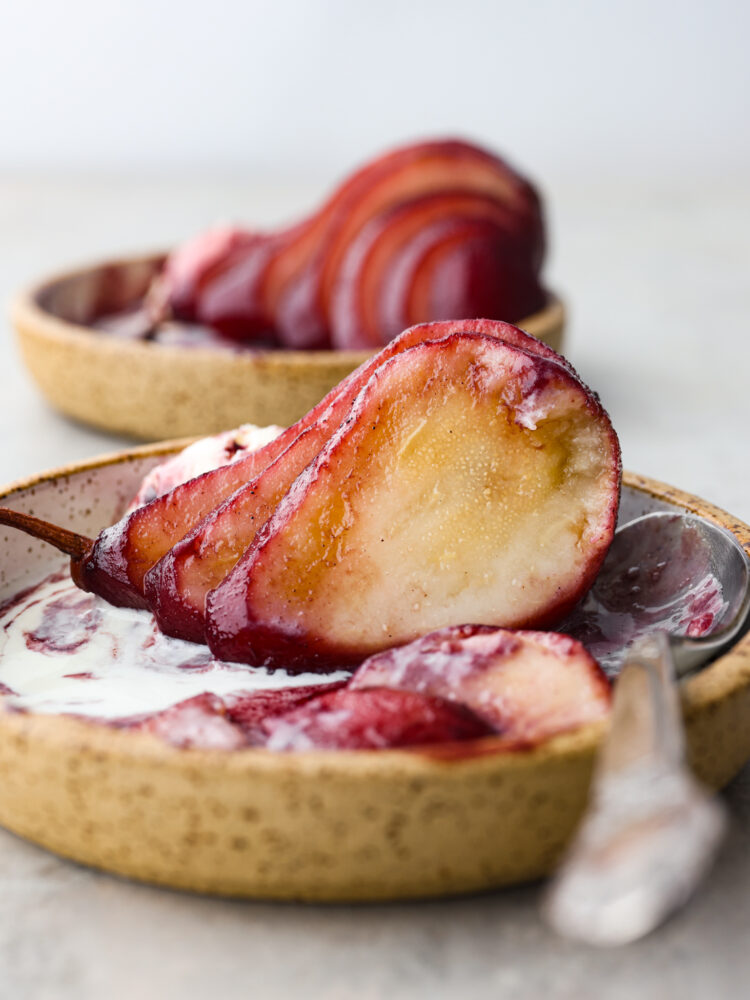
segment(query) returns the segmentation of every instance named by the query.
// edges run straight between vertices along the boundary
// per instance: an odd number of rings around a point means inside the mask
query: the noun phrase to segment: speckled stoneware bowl
[[[244,423],[290,425],[316,404],[327,391],[370,355],[365,351],[230,351],[214,348],[169,346],[108,335],[90,326],[98,317],[127,308],[140,299],[164,259],[162,255],[102,264],[43,281],[18,296],[12,306],[12,320],[17,331],[22,357],[48,402],[67,415],[100,428],[145,439],[157,439],[214,433]],[[553,296],[545,309],[520,323],[524,329],[559,351],[563,342],[564,308]]]
[[[229,895],[304,900],[373,900],[453,894],[496,887],[542,876],[553,868],[580,815],[601,730],[597,725],[552,740],[532,752],[497,752],[495,738],[416,751],[314,751],[284,754],[255,749],[230,752],[176,749],[147,734],[118,730],[61,716],[3,712],[0,697],[0,825],[71,859],[128,876],[174,887]],[[698,775],[715,788],[724,785],[750,757],[750,634],[682,687],[691,759]],[[175,446],[162,444],[50,472],[1,491],[1,503],[91,534],[116,518],[146,472]],[[638,476],[626,475],[621,517],[624,521],[652,509],[682,509],[697,513],[731,530],[750,553],[750,528],[702,500]],[[0,529],[0,600],[60,566],[60,556],[50,548],[10,529]]]

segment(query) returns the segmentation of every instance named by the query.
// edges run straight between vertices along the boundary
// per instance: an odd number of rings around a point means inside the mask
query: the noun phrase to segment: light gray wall
[[[662,174],[685,170],[708,175],[750,166],[750,59],[750,5],[744,0],[631,0],[627,2],[556,0],[278,0],[0,0],[0,170],[80,169],[196,171],[208,167],[333,177],[378,148],[415,135],[462,132],[504,149],[534,174]]]

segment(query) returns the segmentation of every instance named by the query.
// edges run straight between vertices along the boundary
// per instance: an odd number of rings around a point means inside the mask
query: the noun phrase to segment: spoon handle
[[[610,945],[627,943],[644,936],[687,900],[713,860],[726,824],[724,808],[697,783],[685,765],[682,720],[668,636],[658,633],[634,642],[616,684],[611,724],[595,773],[587,812],[545,902],[545,917],[560,934],[592,944]]]

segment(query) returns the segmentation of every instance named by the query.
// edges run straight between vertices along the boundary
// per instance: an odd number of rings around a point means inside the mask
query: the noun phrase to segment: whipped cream
[[[348,671],[290,674],[283,670],[270,670],[216,660],[206,647],[162,635],[149,612],[111,606],[96,596],[79,591],[66,573],[56,573],[0,610],[0,691],[9,707],[40,713],[67,713],[107,720],[154,714],[201,693],[223,696],[299,687],[348,679]]]
[[[144,479],[127,513],[163,494],[183,483],[213,469],[237,461],[251,452],[259,450],[280,434],[285,429],[275,425],[262,427],[251,424],[244,424],[237,428],[217,435],[200,439],[187,447],[178,454],[155,467]]]

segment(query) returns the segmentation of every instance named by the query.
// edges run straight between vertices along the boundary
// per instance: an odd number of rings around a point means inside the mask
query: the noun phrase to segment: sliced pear
[[[609,712],[611,697],[609,681],[597,663],[579,642],[567,636],[547,632],[515,631],[479,626],[459,626],[436,631],[405,646],[378,654],[365,661],[349,683],[352,690],[389,687],[450,699],[469,708],[509,742],[518,745],[533,746],[551,737],[605,717]]]
[[[552,625],[572,607],[593,581],[614,533],[621,475],[619,446],[608,417],[594,395],[563,365],[483,335],[458,334],[416,345],[380,365],[359,394],[348,416],[310,465],[300,474],[234,570],[206,599],[208,643],[215,654],[226,659],[298,669],[357,663],[374,652],[410,641],[437,628],[469,621],[509,627]]]
[[[550,348],[514,327],[498,321],[476,320],[421,325],[406,331],[371,361],[357,376],[344,382],[316,421],[303,429],[281,455],[256,477],[210,512],[181,540],[176,543],[145,576],[145,594],[162,630],[171,635],[195,642],[204,642],[206,594],[221,583],[244,553],[296,478],[315,457],[349,412],[354,401],[372,373],[387,359],[426,339],[439,339],[458,330],[474,330],[499,337],[542,356],[561,360]]]
[[[322,695],[283,715],[264,719],[261,725],[266,735],[265,745],[269,750],[286,751],[318,749],[382,749],[474,739],[491,734],[492,729],[469,710],[442,698],[400,690],[383,688],[354,691],[344,689]]]

